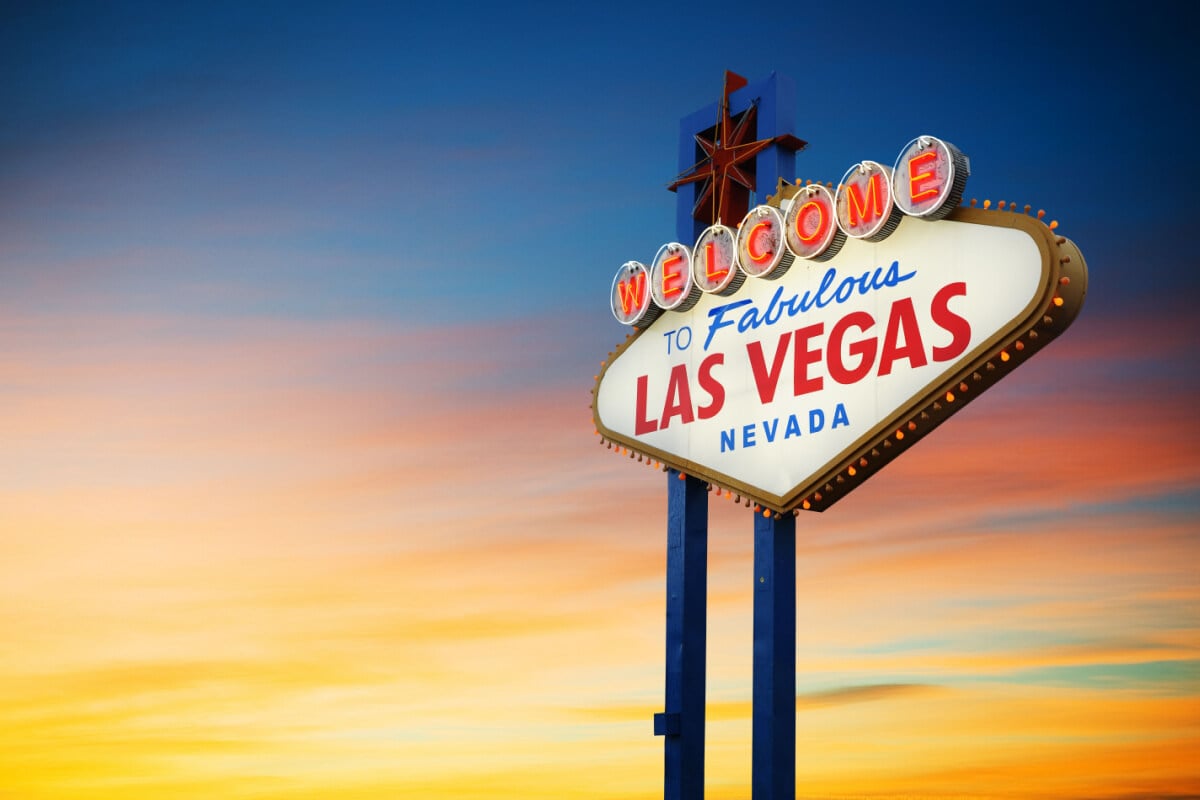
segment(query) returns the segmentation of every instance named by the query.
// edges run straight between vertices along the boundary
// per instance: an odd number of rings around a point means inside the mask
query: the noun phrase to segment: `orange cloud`
[[[590,376],[536,372],[540,363],[573,362],[523,326],[398,330],[372,324],[140,319],[51,320],[31,316],[7,321],[10,347],[0,359],[1,529],[0,628],[0,783],[25,798],[73,797],[87,790],[135,796],[558,797],[591,773],[596,796],[632,798],[659,792],[662,742],[650,735],[650,716],[662,706],[666,475],[596,444],[587,405]],[[1156,372],[1148,385],[1119,380],[1140,363],[1137,344],[1082,324],[826,514],[801,516],[797,524],[801,791],[810,796],[954,796],[973,775],[1004,797],[1119,796],[1136,788],[1196,785],[1180,763],[1195,740],[1195,688],[1182,679],[1161,685],[1136,677],[1156,664],[1194,663],[1199,596],[1189,568],[1200,555],[1189,515],[1198,475],[1186,445],[1198,429],[1189,397]],[[710,505],[710,782],[715,798],[747,794],[752,546],[750,511],[716,499]],[[1103,665],[1127,667],[1107,691],[1072,677]],[[1160,386],[1153,414],[1145,413],[1145,385]],[[1064,386],[1059,376],[1080,370],[1088,379]]]

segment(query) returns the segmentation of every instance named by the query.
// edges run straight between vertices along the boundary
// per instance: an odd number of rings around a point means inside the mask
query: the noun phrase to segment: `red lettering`
[[[713,367],[724,363],[724,353],[714,353],[705,358],[700,365],[698,376],[699,386],[713,398],[709,404],[697,410],[697,414],[700,419],[708,419],[720,412],[725,400],[725,391],[723,385],[713,377],[712,372]]]
[[[667,395],[660,424],[661,429],[667,428],[672,418],[678,416],[683,424],[694,422],[694,416],[687,373],[686,364],[679,364],[672,368],[668,386]]]
[[[683,256],[676,254],[663,260],[662,265],[662,294],[665,296],[676,293],[681,292],[683,287],[683,274],[681,270],[676,269],[672,269],[684,261]]]
[[[882,174],[878,172],[873,172],[870,177],[868,183],[867,195],[864,199],[862,190],[858,184],[853,182],[847,184],[846,188],[848,196],[848,210],[851,228],[855,226],[883,216]]]
[[[797,214],[795,225],[797,235],[801,242],[807,244],[821,241],[826,234],[829,224],[829,217],[823,204],[815,200],[810,200],[802,206]],[[817,214],[817,220],[812,233],[806,236],[804,231],[808,224],[808,217],[813,213]]]
[[[620,281],[618,285],[618,291],[623,312],[627,316],[642,306],[644,297],[646,272],[639,272],[628,281]]]
[[[849,355],[859,357],[858,365],[852,369],[848,369],[842,359],[843,339],[848,329],[855,327],[865,332],[874,326],[875,320],[868,312],[859,311],[850,313],[838,321],[831,330],[828,341],[827,369],[831,378],[842,385],[854,383],[864,378],[873,366],[877,348],[877,340],[873,337],[853,342],[849,346]]]
[[[934,173],[930,171],[924,172],[918,172],[922,167],[937,159],[937,151],[929,150],[909,160],[908,164],[910,180],[910,196],[913,203],[932,197],[936,197],[940,190],[940,184],[935,180],[925,186],[921,186],[934,178]]]
[[[637,378],[636,401],[635,432],[637,436],[655,431],[658,427],[657,420],[647,419],[646,413],[647,409],[648,375],[644,375]]]
[[[747,344],[747,350],[756,386],[762,404],[770,403],[773,399],[792,334],[785,334],[779,338],[771,367],[768,372],[765,364],[762,343],[755,341]]]
[[[713,266],[716,259],[716,249],[714,241],[710,240],[705,244],[706,262],[706,276],[714,284],[723,279],[728,272],[728,268],[724,268],[714,271]]]
[[[807,374],[809,365],[819,362],[821,358],[821,349],[808,349],[807,345],[812,338],[823,333],[823,323],[818,323],[794,331],[795,342],[794,373],[794,395],[799,396],[806,393],[822,390],[823,386],[823,376],[811,376]]]
[[[747,253],[751,259],[757,264],[761,264],[767,262],[774,255],[770,249],[758,250],[759,240],[769,232],[770,224],[764,220],[754,225],[747,237],[746,244]]]
[[[878,375],[882,376],[890,374],[894,362],[903,358],[909,359],[912,369],[925,366],[927,361],[917,319],[911,298],[903,298],[893,302],[882,347]],[[903,344],[898,343],[902,332]]]
[[[971,325],[967,319],[949,308],[953,298],[967,296],[966,282],[960,281],[944,285],[932,298],[929,315],[935,325],[949,336],[949,342],[926,351],[920,324],[912,298],[900,298],[891,304],[883,337],[871,335],[878,322],[868,311],[851,311],[832,324],[825,342],[825,323],[816,323],[777,337],[769,360],[762,340],[746,343],[747,356],[760,404],[773,403],[789,354],[793,362],[793,392],[796,397],[823,390],[825,375],[840,386],[858,383],[874,371],[879,376],[890,375],[898,362],[907,360],[911,369],[919,369],[931,362],[950,362],[965,353],[971,341]],[[647,414],[649,375],[636,378],[635,432],[639,436],[665,429],[676,419],[683,425],[716,417],[723,409],[727,396],[726,389],[714,371],[725,364],[725,353],[711,353],[700,362],[696,376],[699,389],[708,396],[706,404],[696,408],[693,404],[687,364],[678,364],[671,368],[661,415],[655,420]],[[825,366],[824,374],[813,374],[822,361]]]
[[[931,304],[931,315],[934,323],[952,335],[951,342],[945,346],[935,346],[932,351],[934,361],[949,361],[961,355],[967,348],[971,335],[970,325],[967,320],[950,310],[948,304],[951,297],[966,296],[966,284],[960,281],[947,285],[938,291]]]

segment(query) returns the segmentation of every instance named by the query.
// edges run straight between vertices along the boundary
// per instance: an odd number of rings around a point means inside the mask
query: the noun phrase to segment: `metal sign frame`
[[[664,737],[664,800],[704,800],[708,499],[717,489],[759,502],[754,512],[752,767],[753,800],[789,800],[795,797],[796,697],[796,569],[795,522],[800,510],[823,510],[833,504],[1066,329],[1081,309],[1087,286],[1086,266],[1077,247],[1025,210],[984,209],[956,208],[946,218],[963,223],[1017,228],[1035,240],[1042,260],[1041,287],[1026,309],[955,364],[950,371],[885,418],[805,483],[782,495],[769,495],[692,462],[681,461],[604,427],[592,402],[600,442],[640,460],[660,460],[667,475],[667,560],[665,709],[654,716],[654,733]],[[795,151],[805,145],[792,134],[794,85],[777,73],[754,85],[728,72],[722,100],[681,120],[679,177],[669,188],[678,192],[676,233],[679,242],[694,242],[711,221],[696,218],[696,209],[722,210],[721,198],[704,200],[703,171],[719,162],[724,168],[750,161],[736,153],[713,154],[722,146],[722,132],[756,116],[755,131],[740,130],[737,141],[754,138],[754,181],[738,179],[743,190],[776,184],[771,203],[777,207],[801,189],[792,181]],[[597,393],[609,367],[645,330],[633,334],[604,362],[593,393]],[[703,158],[692,165],[699,146],[713,161],[707,168]]]

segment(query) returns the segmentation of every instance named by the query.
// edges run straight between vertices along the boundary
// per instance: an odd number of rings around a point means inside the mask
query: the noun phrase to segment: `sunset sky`
[[[916,134],[943,136],[972,157],[967,196],[1043,207],[1088,258],[1089,294],[1078,322],[1057,341],[829,511],[797,519],[797,796],[805,798],[959,798],[1143,800],[1200,796],[1200,267],[1192,248],[1200,214],[1193,127],[1200,62],[1179,2],[1098,16],[1092,3],[731,7],[727,4],[397,4],[21,2],[0,12],[0,799],[82,798],[451,798],[642,800],[662,796],[662,745],[650,721],[664,707],[665,475],[597,447],[588,402],[598,364],[627,332],[611,318],[607,294],[616,268],[674,238],[678,120],[717,100],[726,68],[757,81],[778,70],[797,84],[798,177],[831,182],[864,157],[888,162]],[[749,510],[715,499],[710,509],[707,797],[750,798],[752,519]]]

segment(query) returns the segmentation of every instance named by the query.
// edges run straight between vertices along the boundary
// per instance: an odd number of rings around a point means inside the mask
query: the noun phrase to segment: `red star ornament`
[[[679,186],[704,181],[693,208],[692,217],[712,225],[718,221],[732,227],[739,223],[748,210],[750,193],[756,189],[753,158],[767,148],[777,143],[796,152],[807,144],[789,133],[766,139],[746,141],[756,133],[757,101],[752,102],[748,109],[735,117],[730,117],[729,96],[749,83],[743,76],[726,71],[716,126],[695,135],[694,139],[704,154],[697,163],[667,187],[674,192]]]

